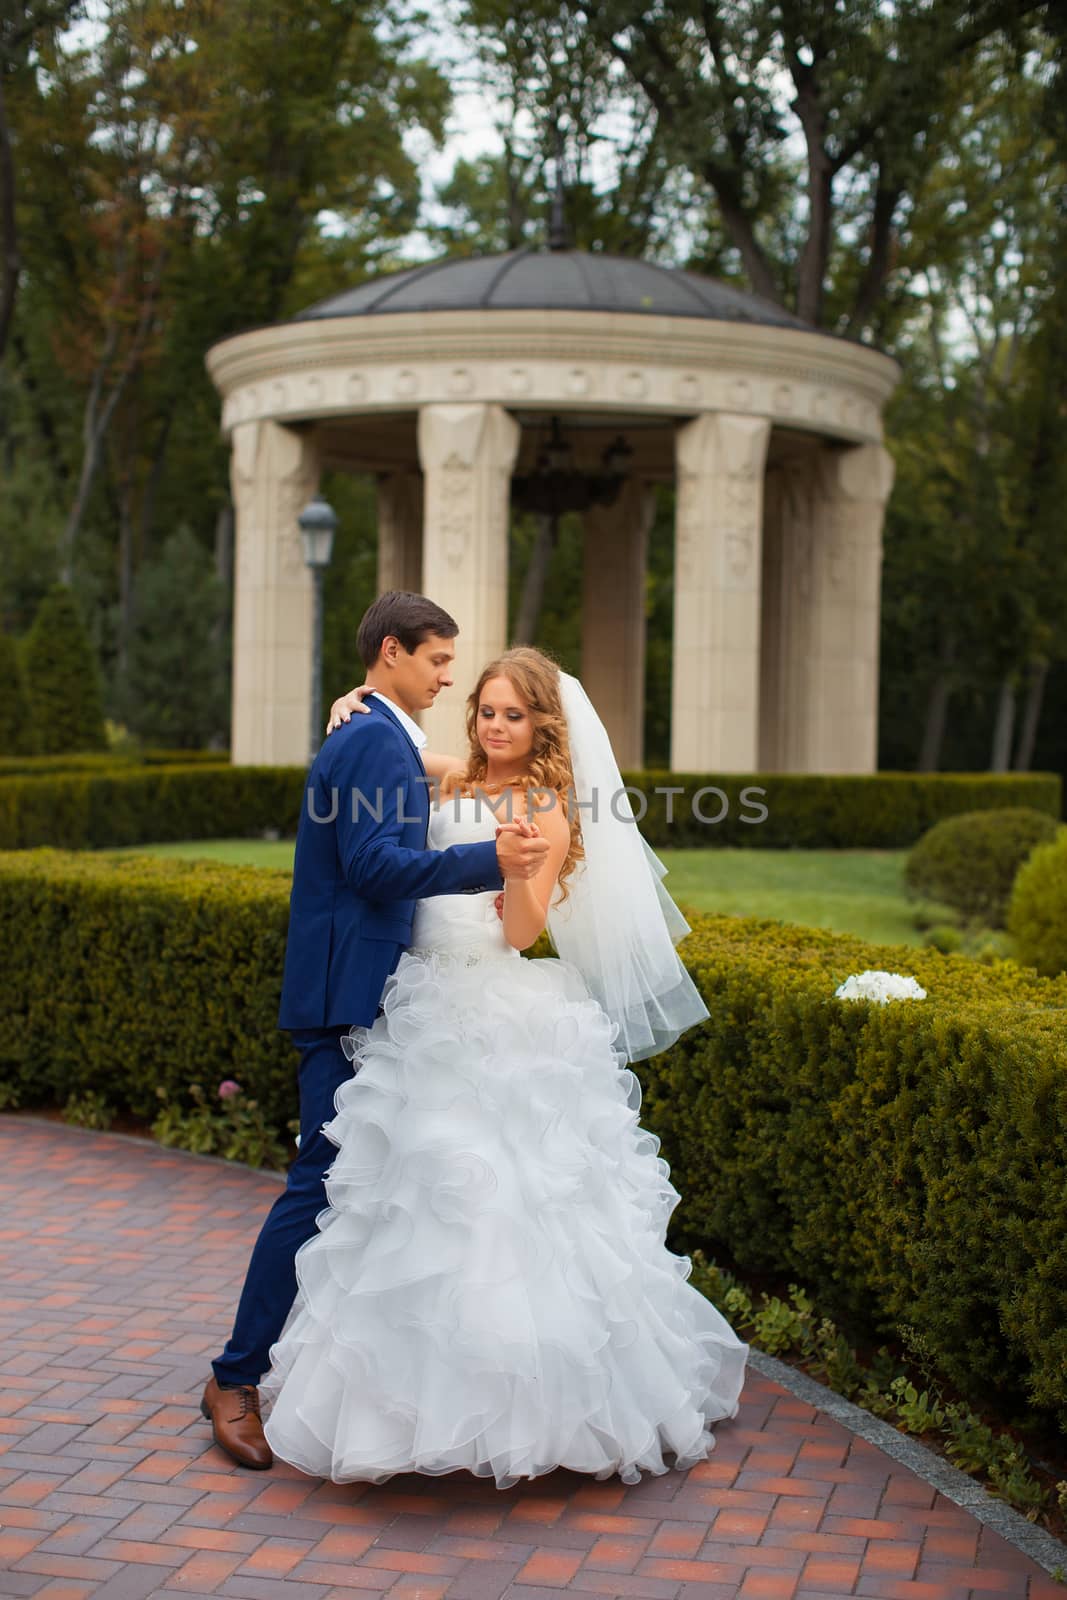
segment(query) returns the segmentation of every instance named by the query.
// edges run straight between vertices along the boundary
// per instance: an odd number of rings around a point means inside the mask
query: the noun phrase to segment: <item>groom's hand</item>
[[[549,841],[541,835],[536,826],[521,817],[513,822],[503,824],[497,829],[496,844],[499,869],[503,878],[530,879],[537,874],[549,852]]]

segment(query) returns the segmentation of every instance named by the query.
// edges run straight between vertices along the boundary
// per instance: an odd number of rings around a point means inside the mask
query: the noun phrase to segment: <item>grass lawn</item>
[[[694,909],[727,914],[763,916],[851,933],[875,942],[922,944],[922,935],[913,922],[917,907],[903,895],[902,874],[906,850],[822,850],[788,851],[718,848],[709,850],[664,850],[657,852],[668,868],[667,886],[676,900]],[[217,840],[143,846],[137,853],[292,869],[293,841]],[[935,921],[954,921],[951,911],[927,905]]]

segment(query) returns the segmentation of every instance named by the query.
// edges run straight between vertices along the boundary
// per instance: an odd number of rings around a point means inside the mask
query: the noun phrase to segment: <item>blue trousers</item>
[[[346,1027],[291,1032],[292,1039],[300,1053],[299,1079],[300,1149],[288,1172],[286,1187],[270,1210],[253,1249],[231,1336],[220,1358],[211,1363],[219,1384],[257,1385],[269,1366],[269,1349],[278,1338],[296,1296],[295,1254],[301,1245],[316,1234],[316,1217],[328,1204],[322,1179],[338,1151],[320,1130],[335,1115],[334,1096],[338,1087],[352,1076],[352,1066],[342,1052],[340,1040],[350,1030]]]

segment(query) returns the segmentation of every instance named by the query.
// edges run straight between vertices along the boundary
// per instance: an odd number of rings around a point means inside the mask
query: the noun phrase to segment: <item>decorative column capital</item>
[[[419,459],[424,472],[442,467],[471,469],[488,455],[504,470],[510,473],[518,450],[520,428],[514,418],[501,406],[482,403],[434,403],[421,406],[418,413],[417,436]]]
[[[896,471],[894,459],[886,449],[879,445],[862,445],[839,450],[824,450],[821,454],[824,476],[824,493],[851,501],[885,507],[892,489]]]
[[[680,477],[712,474],[749,479],[762,478],[770,429],[769,418],[728,412],[704,412],[676,430],[676,463]]]

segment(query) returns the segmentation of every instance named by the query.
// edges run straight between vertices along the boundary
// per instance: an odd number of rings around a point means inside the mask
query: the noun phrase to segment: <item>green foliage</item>
[[[28,754],[33,748],[33,730],[28,700],[17,648],[13,639],[8,635],[0,633],[0,758]]]
[[[139,767],[119,763],[105,764],[102,769],[43,776],[0,777],[0,849],[24,849],[47,845],[68,849],[115,848],[182,839],[248,837],[269,831],[295,834],[304,791],[305,769],[273,767],[232,767],[205,761],[192,765],[159,765]]]
[[[249,1166],[283,1168],[288,1164],[291,1152],[272,1129],[263,1110],[255,1099],[247,1097],[237,1083],[224,1081],[217,1090],[214,1104],[208,1099],[199,1083],[191,1083],[181,1101],[192,1101],[190,1110],[170,1100],[167,1089],[160,1085],[156,1091],[162,1105],[151,1126],[152,1135],[164,1145],[241,1162]]]
[[[69,587],[55,585],[41,603],[24,645],[23,664],[27,694],[37,748],[44,754],[107,748],[98,664]]]
[[[683,1199],[674,1224],[688,1237],[724,1243],[742,1268],[798,1274],[831,1309],[874,1338],[904,1323],[923,1328],[940,1371],[966,1395],[996,1390],[1007,1404],[1028,1404],[1067,1420],[1067,1292],[1056,1266],[1067,1215],[1058,1151],[1067,1137],[1067,978],[1049,982],[1004,960],[985,965],[932,951],[875,946],[813,930],[738,919],[700,919],[681,951],[711,1015],[667,1053],[639,1066],[647,1123],[659,1136]],[[869,968],[911,973],[928,992],[926,1001],[891,1004],[837,1001],[833,991],[847,975]]]
[[[114,1115],[113,1109],[103,1095],[96,1091],[89,1089],[69,1096],[63,1108],[63,1120],[73,1125],[96,1130],[104,1130],[110,1128]]]
[[[937,823],[923,835],[910,852],[905,867],[905,883],[912,893],[945,902],[965,918],[997,929],[1004,926],[1015,875],[1037,845],[1055,838],[1059,824],[1048,812],[1017,806],[1009,808],[966,812]]]
[[[641,790],[648,800],[646,815],[638,817],[642,833],[653,847],[705,848],[723,845],[794,849],[874,847],[897,848],[913,844],[935,821],[967,811],[1017,806],[1034,808],[1059,818],[1061,802],[1061,778],[1051,774],[919,774],[884,772],[871,775],[757,774],[697,774],[647,771],[623,773],[624,782]],[[643,810],[638,798],[630,796],[636,814]],[[671,796],[663,792],[672,787],[682,791]],[[769,814],[759,821],[759,807]]]
[[[1053,841],[1037,848],[1016,878],[1007,919],[1008,930],[1014,940],[1018,959],[1048,976],[1067,972],[1067,829],[1063,829]]]
[[[674,848],[734,845],[769,848],[893,847],[909,843],[937,817],[983,805],[1004,806],[1006,801],[1059,813],[1060,779],[1054,775],[934,775],[880,774],[872,776],[712,775],[630,772],[623,779],[649,800],[640,830],[651,845]],[[52,845],[65,849],[115,847],[180,839],[246,837],[272,828],[284,835],[295,833],[305,776],[303,768],[225,766],[209,751],[187,766],[176,751],[174,764],[164,764],[154,752],[158,764],[141,766],[113,757],[40,776],[40,764],[23,763],[8,777],[0,764],[0,850]],[[758,804],[769,808],[765,822],[752,823]],[[640,796],[630,795],[636,813],[643,810]],[[760,792],[745,802],[745,791],[753,786]]]
[[[757,1301],[744,1285],[697,1249],[692,1252],[692,1284],[725,1314],[739,1333],[769,1354],[791,1356],[834,1389],[910,1434],[936,1440],[948,1458],[962,1470],[985,1478],[994,1492],[1034,1521],[1067,1486],[1062,1484],[1049,1494],[1029,1470],[1021,1445],[1007,1433],[994,1431],[965,1404],[947,1401],[936,1381],[921,1389],[907,1372],[899,1371],[885,1346],[881,1346],[871,1366],[864,1366],[832,1318],[818,1317],[811,1297],[795,1284],[790,1284],[787,1302],[763,1292]],[[914,1330],[899,1328],[901,1335],[914,1334]]]
[[[135,736],[195,750],[225,736],[228,719],[229,683],[225,628],[225,594],[215,574],[212,556],[185,525],[167,538],[156,555],[144,563],[137,580],[134,625],[129,638],[126,670],[117,687],[116,710]]]
[[[205,1044],[220,1078],[232,1073],[278,1137],[296,1111],[296,1054],[277,1026],[290,882],[288,873],[133,857],[120,859],[42,851],[0,857],[0,922],[6,1000],[0,1020],[0,1082],[16,1090],[23,1105],[60,1104],[95,1093],[111,1106],[150,1121],[171,1106],[171,1129],[196,1106],[189,1086],[204,1083]]]
[[[228,752],[216,750],[169,750],[130,744],[104,752],[76,752],[64,755],[0,757],[0,778],[19,776],[36,777],[73,773],[120,773],[143,767],[178,766],[229,766]]]

